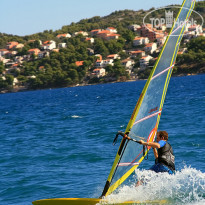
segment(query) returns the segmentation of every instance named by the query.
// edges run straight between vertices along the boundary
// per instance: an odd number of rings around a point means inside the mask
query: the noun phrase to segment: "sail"
[[[134,139],[138,139],[137,136],[143,137],[148,141],[154,141],[156,134],[165,98],[168,86],[181,40],[183,36],[185,30],[186,24],[193,10],[195,4],[195,0],[184,0],[181,8],[171,29],[169,34],[166,39],[164,45],[148,79],[136,105],[132,115],[125,132],[128,136]],[[148,152],[150,148],[150,146],[144,154],[143,150],[143,146],[137,143],[127,139],[123,138],[122,140],[115,159],[106,183],[103,191],[102,196],[106,196],[113,192],[116,188],[126,180],[140,164],[143,160]],[[175,22],[185,22],[179,25]]]

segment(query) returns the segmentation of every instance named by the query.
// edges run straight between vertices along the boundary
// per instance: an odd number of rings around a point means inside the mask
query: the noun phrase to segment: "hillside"
[[[0,47],[2,58],[0,65],[0,89],[4,92],[5,90],[34,89],[73,86],[77,84],[98,83],[116,81],[132,80],[146,78],[150,72],[150,68],[154,63],[158,55],[162,45],[157,38],[153,39],[149,39],[150,43],[158,45],[154,52],[148,52],[144,50],[146,45],[142,44],[134,46],[135,37],[141,35],[141,29],[134,29],[134,25],[142,25],[143,18],[148,11],[140,10],[136,11],[130,10],[124,10],[122,11],[116,11],[107,16],[101,17],[97,16],[64,26],[60,29],[55,31],[49,30],[26,36],[17,36],[0,33]],[[200,37],[195,38],[194,34],[188,39],[184,38],[180,48],[180,55],[178,56],[176,65],[173,74],[177,75],[205,73],[205,38],[202,33]],[[205,19],[205,1],[200,1],[196,3],[195,10],[199,12]],[[145,55],[150,57],[149,62],[145,68],[141,69],[140,58]],[[152,12],[152,16],[157,18],[164,17],[164,12],[160,11]],[[9,42],[18,42],[18,48],[14,46],[5,51]],[[102,70],[96,69],[99,61],[107,63],[105,67],[99,63],[99,67],[104,69],[106,74],[101,73]],[[69,34],[69,37],[57,37],[63,34]],[[55,45],[52,49],[47,47],[55,43]],[[108,33],[105,35],[97,35],[101,32]],[[100,32],[96,34],[93,31],[100,29]],[[133,53],[137,51],[141,51],[140,55]],[[124,64],[131,63],[130,67]],[[173,13],[178,13],[176,8]],[[4,57],[2,53],[6,53]],[[153,10],[152,7],[149,11]]]

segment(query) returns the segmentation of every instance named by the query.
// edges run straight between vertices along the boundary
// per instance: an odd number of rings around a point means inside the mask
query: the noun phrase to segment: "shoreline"
[[[138,79],[134,80],[118,81],[109,82],[105,83],[97,83],[91,84],[83,83],[69,86],[65,87],[57,87],[49,88],[33,89],[29,89],[23,86],[21,86],[14,88],[10,90],[1,90],[0,93],[1,94],[13,93],[22,92],[36,91],[41,90],[58,89],[62,88],[79,87],[90,86],[95,85],[99,85],[112,83],[116,83],[129,82],[139,81],[148,80],[146,79]],[[170,77],[184,77],[198,75],[202,75],[205,73],[189,73],[187,74],[183,74],[173,75]]]

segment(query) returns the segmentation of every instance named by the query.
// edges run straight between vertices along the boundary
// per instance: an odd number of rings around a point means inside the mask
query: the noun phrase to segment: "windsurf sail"
[[[158,127],[167,90],[170,79],[181,40],[183,36],[185,30],[186,24],[193,10],[195,4],[195,0],[184,0],[180,10],[173,25],[156,62],[153,68],[142,92],[139,98],[125,132],[127,136],[140,140],[135,136],[139,136],[145,138],[149,142],[154,141]],[[136,142],[123,138],[122,140],[115,159],[106,183],[103,191],[102,196],[106,196],[110,194],[124,182],[142,162],[151,147],[148,146],[148,148],[144,154],[142,145],[136,143]],[[180,24],[176,22],[184,22]]]

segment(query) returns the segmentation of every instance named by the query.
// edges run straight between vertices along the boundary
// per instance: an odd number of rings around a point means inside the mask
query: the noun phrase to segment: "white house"
[[[58,46],[58,48],[66,48],[66,43],[59,43]]]
[[[145,52],[150,52],[151,54],[155,51],[157,50],[157,44],[155,43],[149,43],[145,46],[144,50],[145,48]]]
[[[120,56],[117,54],[111,54],[107,56],[107,59],[120,59]]]
[[[115,65],[113,63],[113,59],[107,59],[105,60],[97,60],[95,64],[95,67],[106,67],[108,65],[113,65],[111,66]]]
[[[5,49],[0,49],[0,56],[3,56],[7,53],[9,53],[9,50]]]
[[[78,31],[80,32],[76,32],[75,31],[74,36],[80,35],[80,34],[84,36],[88,36],[88,33],[83,31]]]
[[[130,51],[129,54],[132,58],[138,57],[142,57],[145,56],[145,51],[139,50],[135,51]]]
[[[133,41],[133,45],[136,46],[145,44],[149,43],[149,39],[146,37],[135,37]]]
[[[105,29],[111,32],[109,33],[117,33],[117,32],[116,28],[112,27],[109,27]]]
[[[99,77],[97,78],[105,76],[105,69],[103,68],[97,68],[93,70],[92,77]]]
[[[61,38],[71,38],[71,35],[68,33],[64,33],[66,34],[58,34],[56,37],[60,39]]]
[[[126,59],[125,59],[121,61],[121,65],[122,65],[126,68],[132,68],[135,62],[134,61],[134,60],[128,58]]]
[[[41,47],[43,48],[41,49],[48,50],[52,50],[56,48],[56,42],[52,40],[50,41],[45,41]]]
[[[148,55],[143,57],[140,59],[140,67],[141,69],[145,69],[148,65],[150,60],[154,58],[153,57]]]
[[[89,43],[94,43],[94,38],[85,37],[87,38],[84,40],[91,42]]]

